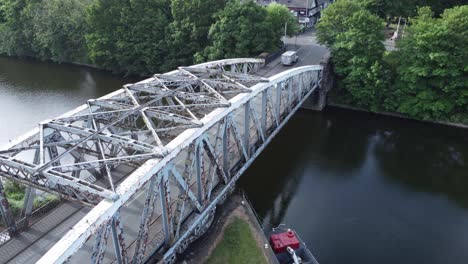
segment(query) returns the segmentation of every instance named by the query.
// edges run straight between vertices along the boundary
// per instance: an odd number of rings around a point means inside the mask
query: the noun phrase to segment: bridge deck
[[[70,202],[61,203],[55,210],[45,216],[27,230],[14,237],[2,246],[0,248],[0,263],[32,263],[37,261],[42,256],[74,225],[89,211],[89,209]]]
[[[91,210],[89,208],[74,202],[68,201],[64,201],[52,210],[26,230],[22,231],[19,235],[13,237],[7,242],[0,246],[0,263],[32,263],[37,261],[77,223]],[[115,178],[120,180],[126,177],[131,170],[125,166],[119,166],[113,170]],[[107,185],[106,181],[100,179],[95,183],[103,186]]]

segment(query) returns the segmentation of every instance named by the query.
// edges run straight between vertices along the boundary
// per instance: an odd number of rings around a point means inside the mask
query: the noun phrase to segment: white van
[[[298,61],[297,51],[288,51],[284,53],[283,53],[281,57],[281,61],[283,65],[291,65],[296,62]]]

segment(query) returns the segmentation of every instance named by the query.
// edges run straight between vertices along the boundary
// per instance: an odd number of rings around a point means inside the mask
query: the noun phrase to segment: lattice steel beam
[[[6,177],[15,181],[46,191],[66,195],[69,199],[78,201],[87,204],[96,204],[104,198],[114,200],[118,198],[117,194],[106,189],[83,180],[72,177],[65,174],[50,170],[39,173],[36,172],[36,168],[34,164],[30,164],[13,158],[0,155],[0,176]]]
[[[232,190],[241,173],[247,168],[283,126],[309,94],[315,89],[311,84],[313,78],[307,79],[299,90],[291,86],[285,91],[291,95],[285,100],[273,100],[270,92],[296,76],[310,76],[321,71],[319,65],[297,68],[268,79],[268,84],[248,75],[256,70],[261,61],[253,59],[232,59],[187,67],[143,81],[98,100],[103,106],[90,103],[92,112],[89,116],[66,120],[67,116],[43,123],[43,127],[38,129],[39,137],[28,136],[26,143],[14,143],[17,151],[5,153],[11,155],[0,161],[0,167],[28,182],[39,182],[48,190],[51,179],[77,179],[64,173],[76,175],[75,171],[96,169],[103,165],[111,167],[126,161],[146,161],[116,187],[115,196],[96,198],[102,200],[42,258],[38,263],[59,263],[65,261],[84,245],[91,235],[98,232],[91,260],[98,263],[103,260],[109,233],[113,235],[116,262],[125,262],[127,250],[133,247],[136,263],[144,260],[149,232],[153,228],[162,228],[162,243],[157,244],[166,262],[174,261],[175,253],[185,250],[186,245],[202,234],[208,227],[216,207]],[[120,209],[131,201],[148,182],[154,183],[147,194],[150,202],[142,208],[141,224],[138,237],[142,240],[139,246],[133,243],[127,248],[123,238],[123,228],[119,234],[114,223]],[[70,182],[59,186],[58,190],[79,200],[97,200],[87,198],[88,190],[96,186]],[[21,149],[32,145],[38,145],[44,161],[36,167],[16,158]],[[50,129],[66,136],[71,143],[65,148],[56,149],[45,139]],[[156,132],[158,136],[166,131],[171,131],[171,142],[160,142],[166,152],[157,157],[160,147],[149,135]],[[149,228],[154,197],[161,197],[158,212],[162,221],[157,226]],[[102,153],[96,160],[83,160],[82,147]],[[142,113],[154,122],[154,126],[139,125]],[[176,161],[182,156],[187,160],[183,175]],[[175,192],[173,183],[177,186],[181,195],[176,202],[171,192]],[[66,163],[64,158],[68,153],[76,158],[73,163]],[[81,115],[89,108],[79,108],[70,115]],[[112,147],[117,146],[130,150],[125,155]],[[100,123],[91,129],[86,128],[93,119]],[[106,111],[117,105],[120,111]],[[45,157],[45,151],[51,152],[49,161]],[[126,126],[118,128],[117,124],[124,121]],[[11,161],[18,163],[18,167],[10,166]],[[104,145],[99,150],[98,141],[102,141]],[[114,194],[104,188],[102,193]],[[149,155],[147,160],[145,156],[139,159],[137,155]],[[250,138],[251,133],[257,134],[255,139]],[[273,105],[280,108],[279,112],[273,109]],[[97,112],[104,109],[108,115]],[[64,140],[52,136],[51,140]],[[258,116],[256,109],[260,108]]]

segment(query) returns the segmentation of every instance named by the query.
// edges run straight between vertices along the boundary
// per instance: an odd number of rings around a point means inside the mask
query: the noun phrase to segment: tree
[[[267,12],[265,8],[257,5],[252,1],[245,1],[233,0],[228,3],[224,9],[215,15],[215,22],[211,27],[209,33],[209,39],[211,43],[204,51],[196,54],[196,60],[198,61],[240,57],[257,55],[262,52],[273,50],[275,47],[273,30],[267,22]]]
[[[34,49],[34,33],[32,19],[34,12],[38,7],[40,3],[39,0],[3,0],[1,4],[0,4],[3,15],[2,20],[4,21],[0,28],[0,52],[8,55],[25,56],[29,56],[34,57],[36,53]]]
[[[451,8],[458,5],[463,5],[467,0],[443,0],[445,1],[437,0],[354,0],[372,13],[384,19],[388,17],[411,17],[417,15],[417,8],[419,7],[428,6],[432,8],[437,16],[441,15],[445,9]]]
[[[82,15],[90,1],[74,0],[45,0],[40,7],[38,7],[32,18],[34,33],[34,49],[37,53],[37,57],[41,59],[50,59],[54,61],[62,62],[66,61],[71,62],[78,62],[76,61],[86,62],[87,58],[86,49],[86,45],[84,36],[87,28],[85,19]]]
[[[161,71],[167,49],[165,40],[167,27],[171,21],[170,6],[168,0],[95,0],[88,10],[87,19],[89,26],[89,33],[86,38],[90,59],[99,66],[117,73],[133,74],[140,75],[149,75]]]
[[[227,2],[226,0],[215,0],[211,1],[201,0],[171,0],[171,12],[174,20],[169,27],[168,46],[170,47],[165,65],[167,70],[183,65],[192,65],[195,53],[203,51],[205,47],[209,45],[208,35],[210,27],[214,22],[214,14],[222,10]]]
[[[7,21],[6,18],[7,20],[6,14],[7,16],[6,11],[6,7],[7,9],[6,3],[8,2],[4,1],[1,1],[0,4],[0,24],[2,24],[6,22]]]
[[[349,20],[354,14],[362,9],[358,4],[351,2],[347,0],[339,0],[333,4],[323,11],[321,20],[319,22],[316,27],[317,31],[316,35],[320,43],[325,45],[328,47],[332,47],[337,41],[338,36],[345,33],[350,27]]]
[[[440,15],[442,15],[446,9],[452,8],[456,6],[466,5],[467,4],[466,0],[443,0],[445,1],[437,0],[417,0],[417,6],[419,7],[430,6],[433,11],[434,12],[436,17],[440,17]],[[416,7],[413,9],[416,11]],[[415,11],[414,15],[416,15]]]
[[[284,35],[285,23],[286,25],[286,35],[291,36],[298,33],[299,27],[296,16],[295,18],[285,5],[276,3],[272,3],[266,7],[267,13],[267,21],[270,26],[273,30],[273,33],[276,38],[275,43],[280,42],[281,36]]]
[[[317,26],[317,35],[319,42],[330,48],[332,55],[332,61],[334,65],[334,71],[338,78],[338,85],[343,97],[351,104],[376,110],[380,107],[386,90],[388,85],[385,75],[385,64],[383,60],[383,55],[385,51],[382,41],[384,40],[383,29],[383,21],[358,4],[354,2],[346,0],[339,0],[325,10],[320,21]]]
[[[60,62],[67,61],[85,61],[86,55],[84,36],[86,29],[86,24],[82,14],[91,0],[81,1],[77,0],[4,0],[0,2],[0,53],[9,55],[33,57],[44,60],[49,59]]]
[[[357,0],[355,1],[372,13],[382,18],[386,18],[387,15],[389,10],[388,8],[387,1],[385,0]],[[393,3],[399,3],[403,0],[394,0]]]
[[[420,9],[417,17],[411,20],[411,25],[408,29],[408,35],[402,40],[398,54],[399,59],[398,78],[396,87],[399,104],[398,110],[411,116],[423,119],[448,119],[458,114],[467,114],[468,104],[468,51],[466,47],[468,40],[468,6],[460,6],[445,11],[440,18],[434,18],[431,9],[427,7]]]

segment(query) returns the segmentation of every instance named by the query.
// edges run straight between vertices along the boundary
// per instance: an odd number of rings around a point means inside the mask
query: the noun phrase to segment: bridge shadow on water
[[[468,253],[465,249],[468,244],[468,188],[468,134],[463,130],[392,118],[331,108],[322,113],[303,111],[298,112],[247,172],[240,178],[239,187],[244,189],[265,224],[286,223],[297,230],[311,247],[321,263],[468,263]]]

